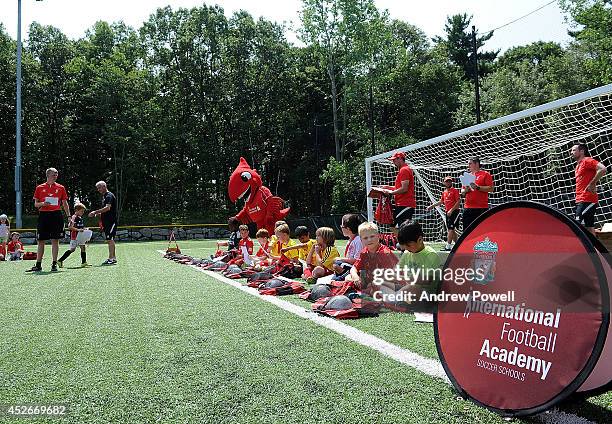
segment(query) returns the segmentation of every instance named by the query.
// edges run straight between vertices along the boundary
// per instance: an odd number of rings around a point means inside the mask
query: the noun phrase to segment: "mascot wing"
[[[274,223],[279,220],[284,220],[287,215],[289,214],[290,208],[283,208],[285,202],[280,197],[272,196],[267,199],[267,203],[266,220],[268,222]]]

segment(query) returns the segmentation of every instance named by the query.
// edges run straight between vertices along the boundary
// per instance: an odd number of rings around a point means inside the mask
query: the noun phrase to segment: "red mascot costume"
[[[238,166],[231,175],[228,184],[228,192],[230,200],[234,203],[243,198],[246,199],[244,208],[235,216],[241,223],[246,224],[253,222],[256,223],[258,229],[265,228],[272,236],[274,233],[274,225],[276,221],[285,219],[289,212],[289,208],[282,209],[284,204],[283,199],[272,195],[269,189],[262,185],[262,181],[260,175],[253,169],[249,165],[245,159],[241,157],[240,162]]]

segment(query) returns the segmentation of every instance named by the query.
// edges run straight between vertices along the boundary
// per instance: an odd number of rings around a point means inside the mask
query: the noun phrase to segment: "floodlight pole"
[[[18,0],[18,12],[17,35],[17,52],[16,75],[16,152],[15,175],[15,182],[16,204],[15,210],[16,218],[16,228],[22,228],[22,151],[21,147],[22,142],[21,137],[22,108],[21,95],[22,69],[21,71],[22,57],[21,22],[21,0]]]
[[[22,228],[22,208],[21,153],[21,67],[22,51],[21,28],[21,0],[18,0],[18,13],[17,36],[17,52],[16,75],[16,154],[15,177],[16,207],[16,228]]]

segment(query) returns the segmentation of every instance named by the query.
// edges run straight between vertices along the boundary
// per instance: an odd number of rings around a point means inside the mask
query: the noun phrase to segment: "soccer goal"
[[[574,191],[574,176],[575,162],[570,156],[569,150],[575,143],[585,143],[589,148],[591,156],[604,163],[610,171],[612,164],[612,84],[610,84],[536,107],[365,159],[367,193],[375,185],[394,185],[396,170],[387,158],[396,151],[404,151],[407,155],[407,161],[414,171],[417,202],[416,218],[423,226],[427,240],[445,240],[446,232],[443,210],[438,210],[426,215],[425,208],[440,199],[443,188],[442,181],[444,176],[449,175],[456,177],[456,187],[459,188],[458,176],[466,170],[469,157],[478,156],[481,160],[481,167],[492,174],[495,182],[495,192],[490,195],[490,205],[494,206],[513,200],[530,200],[544,203],[573,216],[575,196]],[[598,183],[599,203],[596,219],[597,226],[612,220],[612,178],[608,174]],[[373,220],[377,200],[367,198],[368,219]],[[380,225],[382,232],[391,232],[388,226]]]

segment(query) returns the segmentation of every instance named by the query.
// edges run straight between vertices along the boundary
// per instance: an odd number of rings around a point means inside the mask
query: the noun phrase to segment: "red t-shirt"
[[[460,198],[460,194],[459,190],[453,187],[451,187],[444,190],[442,194],[441,199],[445,207],[445,211],[448,212],[456,203]]]
[[[488,193],[483,191],[471,190],[466,193],[465,198],[465,208],[480,208],[484,209],[488,208]],[[493,179],[490,173],[484,170],[480,170],[473,174],[476,178],[475,184],[478,186],[493,186]]]
[[[6,256],[6,251],[4,245],[5,244],[0,244],[0,255],[5,256]]]
[[[264,251],[269,252],[269,242],[267,242],[261,247],[260,247],[256,254],[257,257],[267,257],[267,256]]]
[[[576,202],[597,203],[598,201],[598,194],[589,192],[586,189],[588,185],[592,180],[596,173],[599,162],[591,157],[584,157],[577,165],[575,170],[576,186]]]
[[[366,257],[370,253],[367,248],[368,247],[364,247],[361,251],[359,257],[355,262],[353,265],[357,270],[357,271],[361,271],[361,270],[363,266],[363,262]],[[382,254],[392,254],[391,250],[385,245],[381,244],[380,245],[376,252],[377,254],[381,253]]]
[[[241,238],[238,245],[239,245],[239,252],[240,254],[242,250],[242,246],[246,246],[248,254],[251,255],[253,254],[253,246],[254,246],[253,242],[250,238],[246,238],[246,239]]]
[[[401,188],[402,184],[402,181],[409,180],[409,187],[406,193],[399,194],[395,194],[395,205],[400,206],[416,208],[416,202],[414,182],[414,175],[412,169],[406,164],[400,168],[397,175],[394,188],[397,189]]]
[[[34,194],[33,199],[38,202],[44,202],[47,197],[58,198],[57,205],[50,205],[41,207],[38,211],[44,212],[57,211],[61,209],[62,201],[65,200],[69,200],[64,186],[60,184],[54,183],[50,185],[46,183],[44,183],[37,186]]]
[[[8,243],[7,248],[7,249],[9,253],[13,253],[17,251],[18,250],[24,250],[23,245],[20,241],[15,241],[17,242],[12,241]]]

